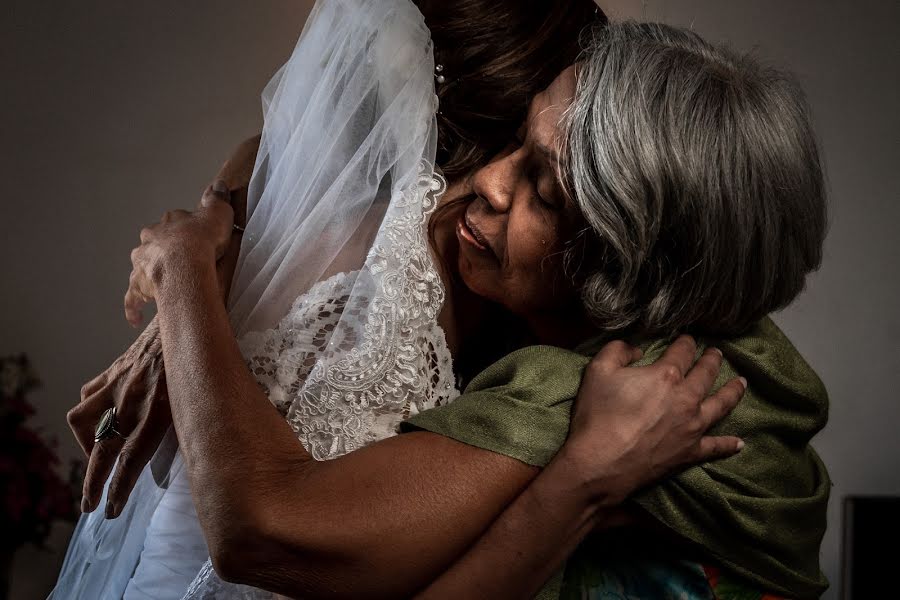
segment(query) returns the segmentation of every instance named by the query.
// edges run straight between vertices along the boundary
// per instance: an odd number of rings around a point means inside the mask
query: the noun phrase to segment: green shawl
[[[659,521],[704,550],[709,560],[769,592],[800,598],[817,597],[829,586],[819,567],[819,545],[824,534],[830,482],[825,467],[808,442],[826,423],[828,402],[823,384],[791,343],[768,317],[738,338],[697,340],[701,350],[711,344],[722,350],[725,359],[715,388],[740,375],[748,379],[748,389],[736,410],[712,429],[711,434],[740,436],[747,446],[735,457],[696,466],[636,494],[633,499]],[[414,415],[401,425],[401,431],[428,430],[541,467],[549,462],[567,437],[571,405],[578,392],[582,371],[603,340],[592,340],[573,352],[549,346],[529,346],[508,355],[479,374],[453,403]],[[659,358],[667,346],[667,340],[643,344],[644,358],[637,364],[649,364]],[[559,595],[560,577],[552,585]]]

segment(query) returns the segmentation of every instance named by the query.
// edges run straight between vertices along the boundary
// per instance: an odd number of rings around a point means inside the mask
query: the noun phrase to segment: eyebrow
[[[545,157],[549,161],[552,166],[560,165],[561,163],[559,154],[556,150],[537,141],[532,138],[532,142],[537,151]]]

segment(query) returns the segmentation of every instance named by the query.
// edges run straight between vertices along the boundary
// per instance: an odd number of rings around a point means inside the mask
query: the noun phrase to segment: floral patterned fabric
[[[624,529],[589,537],[573,555],[566,566],[559,594],[559,599],[600,600],[785,600],[779,596],[771,595],[717,567],[704,564],[683,548],[651,534]]]

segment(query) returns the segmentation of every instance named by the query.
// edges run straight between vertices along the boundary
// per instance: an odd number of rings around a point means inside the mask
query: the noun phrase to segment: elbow
[[[365,589],[364,583],[367,577],[359,575],[367,573],[364,558],[348,557],[345,552],[335,552],[327,547],[315,552],[307,548],[286,548],[281,539],[273,539],[261,530],[252,528],[244,528],[242,533],[224,535],[208,546],[213,568],[221,579],[229,583],[251,586],[291,597],[300,597],[312,600],[349,600],[360,597],[359,589]]]
[[[257,533],[247,527],[241,527],[228,531],[221,531],[211,532],[207,536],[207,540],[210,559],[214,570],[219,577],[226,582],[238,584],[248,584],[253,576],[252,556],[258,553],[259,544],[253,541],[257,538]]]
[[[271,564],[275,558],[268,545],[264,527],[258,510],[259,502],[220,497],[215,504],[198,505],[198,512],[201,516],[210,559],[214,570],[221,579],[231,583],[248,584],[267,563]]]
[[[220,579],[229,583],[238,584],[245,584],[247,576],[246,569],[242,568],[241,562],[234,553],[220,548],[214,549],[211,545],[210,550],[210,559],[214,570]]]

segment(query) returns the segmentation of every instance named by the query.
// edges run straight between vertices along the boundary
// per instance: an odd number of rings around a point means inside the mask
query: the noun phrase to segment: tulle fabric
[[[362,431],[357,443],[367,443],[382,434],[366,433],[372,406],[382,406],[379,432],[411,411],[428,408],[428,404],[409,406],[416,389],[398,384],[398,372],[383,361],[388,356],[411,354],[412,345],[393,347],[422,337],[416,328],[432,327],[444,293],[427,253],[410,263],[411,232],[420,235],[427,217],[426,194],[433,190],[436,139],[432,44],[420,12],[409,0],[320,0],[312,11],[293,54],[263,92],[264,129],[248,197],[248,220],[230,296],[229,315],[238,339],[276,327],[300,295],[335,273],[358,271],[345,304],[350,307],[324,335],[308,380],[293,382],[286,415],[299,436],[309,415],[328,410],[322,401],[344,403],[356,428]],[[145,469],[119,519],[105,520],[100,510],[80,517],[52,599],[118,599],[126,595],[152,594],[155,599],[173,598],[165,584],[184,580],[184,574],[167,575],[165,562],[191,566],[204,552],[197,537],[196,517],[184,509],[184,466],[177,451],[173,432]],[[375,383],[364,389],[334,377],[351,362],[358,367],[355,376]],[[322,458],[330,458],[355,448],[356,442],[325,447]],[[219,597],[254,597],[251,589],[234,587]],[[201,597],[204,583],[195,581],[195,597]],[[337,389],[345,396],[339,400],[325,396]],[[400,222],[412,224],[412,228],[385,227]],[[156,590],[150,590],[154,576],[160,578]],[[141,559],[144,569],[132,580]],[[149,562],[160,565],[146,571]]]
[[[389,201],[417,184],[421,166],[433,171],[436,140],[434,114],[437,104],[433,81],[433,56],[430,35],[417,8],[408,0],[331,0],[318,2],[291,60],[276,75],[263,92],[265,125],[248,200],[249,218],[231,294],[230,313],[237,334],[271,328],[286,313],[293,300],[328,274],[361,268]]]

